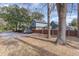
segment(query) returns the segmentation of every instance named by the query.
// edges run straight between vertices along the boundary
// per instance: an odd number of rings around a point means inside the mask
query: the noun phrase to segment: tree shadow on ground
[[[17,41],[12,38],[8,38],[8,40],[6,37],[5,39],[1,39],[0,41],[0,45],[7,46],[12,46],[10,45],[18,46],[18,41]]]
[[[29,43],[22,40],[23,39],[15,38],[16,39],[19,41],[21,41],[21,42],[30,46],[34,48],[34,52],[35,50],[39,55],[40,56],[57,56],[57,54],[53,53],[50,52],[42,48]],[[10,53],[7,55],[12,55],[12,54],[14,51]],[[32,52],[31,51],[31,53],[32,53]]]
[[[24,36],[27,37],[32,38],[36,40],[39,40],[52,43],[56,43],[56,41],[50,40],[46,38],[42,38],[30,36]]]
[[[68,38],[67,41],[67,47],[72,47],[70,48],[78,49],[79,51],[79,39],[76,37],[71,37],[73,36],[69,37],[66,38]]]
[[[67,45],[65,46],[70,47],[75,49],[79,49],[79,41],[77,40],[68,40],[67,43]],[[77,43],[72,43],[74,42],[76,42]],[[73,41],[73,42],[72,42],[72,41]]]
[[[77,44],[71,43],[71,41],[77,42],[78,43],[79,41],[79,40],[75,39],[77,40],[73,39],[75,40],[70,39],[72,40],[68,40],[66,46],[69,47],[76,49],[79,49],[79,44]],[[56,41],[46,39],[47,38],[43,38],[45,39],[41,38],[29,36],[26,37],[35,38],[33,39],[44,41],[56,44]],[[73,45],[72,46],[72,44],[73,44]]]
[[[79,49],[79,47],[71,45],[72,44],[67,43],[67,48],[68,46],[74,48],[75,49]]]
[[[66,47],[70,47],[75,49],[79,49],[79,44],[70,43],[72,42],[70,41],[79,42],[79,40],[75,39],[77,40],[73,39],[74,40],[70,39],[72,40],[68,40],[66,46]],[[44,41],[56,44],[56,41],[50,40],[46,38],[42,38],[30,36],[24,36],[26,37],[35,38],[33,39]],[[73,45],[72,46],[72,44],[73,44]]]

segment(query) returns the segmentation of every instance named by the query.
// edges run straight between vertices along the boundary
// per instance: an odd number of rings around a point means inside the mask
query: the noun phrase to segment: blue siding
[[[32,25],[31,26],[32,28],[36,28],[36,22],[34,21],[32,21]]]

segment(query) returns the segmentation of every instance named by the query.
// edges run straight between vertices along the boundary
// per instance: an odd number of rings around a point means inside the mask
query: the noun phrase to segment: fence
[[[66,35],[69,36],[77,36],[77,31],[73,30],[66,30]],[[48,30],[34,30],[36,29],[32,30],[33,33],[37,33],[48,34]],[[57,35],[58,34],[58,30],[51,30],[51,35]]]

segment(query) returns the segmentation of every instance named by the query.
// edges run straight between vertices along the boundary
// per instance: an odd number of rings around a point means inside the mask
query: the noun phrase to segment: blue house
[[[58,25],[53,21],[51,23],[51,29],[56,29]]]

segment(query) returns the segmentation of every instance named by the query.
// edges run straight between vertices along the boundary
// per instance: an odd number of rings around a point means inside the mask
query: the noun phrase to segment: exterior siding
[[[43,23],[32,21],[32,26],[31,24],[32,29],[42,29],[47,27],[47,23]]]
[[[36,28],[36,22],[34,21],[32,21],[32,25],[31,26],[32,28]]]

